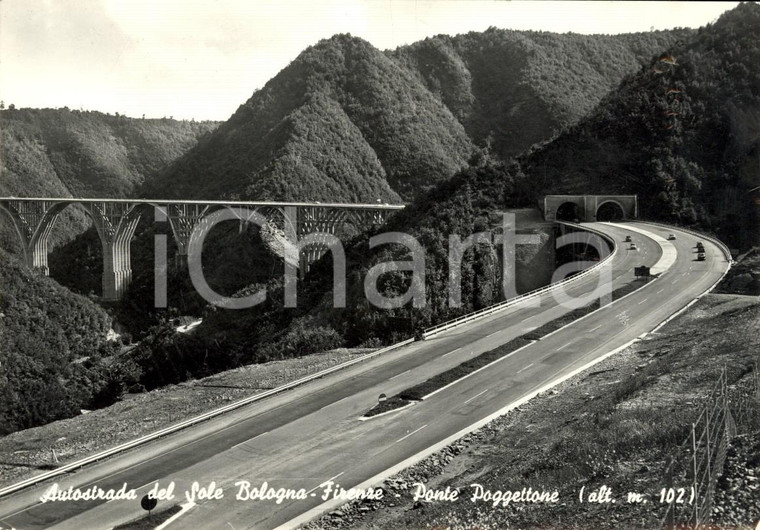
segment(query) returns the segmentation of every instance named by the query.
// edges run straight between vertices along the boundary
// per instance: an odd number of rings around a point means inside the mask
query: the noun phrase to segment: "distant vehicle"
[[[637,250],[637,247],[635,243],[631,243],[629,247],[629,250]]]
[[[676,238],[675,234],[671,233],[670,235],[669,233],[668,240],[676,240]]]
[[[696,244],[696,247],[698,251],[704,251],[704,246],[702,242],[700,241],[699,240]]]
[[[699,251],[697,255],[697,261],[704,261],[706,260],[706,256],[704,251]]]
[[[624,242],[631,242],[632,240],[631,236],[629,234],[627,237],[626,235]]]

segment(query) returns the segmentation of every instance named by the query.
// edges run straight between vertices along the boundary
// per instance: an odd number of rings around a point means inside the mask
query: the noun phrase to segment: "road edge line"
[[[415,464],[466,435],[481,428],[496,419],[558,385],[628,347],[641,339],[637,337],[623,345],[593,360],[565,375],[529,393],[499,410],[437,443],[421,451],[399,463],[353,487],[353,489],[366,489],[386,479]],[[346,500],[332,499],[279,526],[274,530],[288,530],[296,528],[308,522],[329,510],[344,504]]]
[[[698,300],[710,292],[720,283],[731,268],[732,261],[728,261],[727,268],[721,276],[712,286],[672,314],[650,331],[643,333],[635,338],[591,361],[560,378],[550,382],[545,385],[486,417],[380,473],[354,487],[358,489],[366,489],[398,473],[451,444],[462,437],[482,427],[533,399],[542,393],[547,391],[584,371],[650,335],[694,305]],[[324,513],[345,503],[346,500],[332,499],[279,526],[274,530],[288,530],[299,527]],[[546,336],[561,330],[600,310],[596,310],[552,332]],[[616,302],[634,294],[638,289],[612,302],[603,307],[608,307]],[[448,386],[453,385],[463,379],[451,382]],[[651,285],[657,278],[651,282],[646,285]]]
[[[363,355],[355,359],[341,363],[323,370],[258,394],[236,401],[232,403],[158,430],[133,440],[128,441],[113,447],[64,465],[56,469],[29,478],[0,489],[0,498],[17,492],[45,481],[68,473],[88,465],[171,434],[255,402],[291,389],[375,357],[383,353],[397,349],[412,343],[415,339],[411,338]]]

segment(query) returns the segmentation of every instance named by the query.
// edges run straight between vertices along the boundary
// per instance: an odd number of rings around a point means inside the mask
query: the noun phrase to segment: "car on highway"
[[[697,261],[704,261],[706,260],[706,256],[704,251],[699,251],[697,255]]]
[[[625,237],[624,242],[631,242],[632,240],[631,236],[629,235]]]
[[[676,240],[676,238],[675,234],[671,233],[670,233],[667,239],[670,240]]]
[[[697,251],[702,252],[704,251],[704,246],[702,242],[700,241],[699,240],[696,244]]]
[[[629,247],[629,250],[638,250],[637,245],[635,243],[631,243]]]

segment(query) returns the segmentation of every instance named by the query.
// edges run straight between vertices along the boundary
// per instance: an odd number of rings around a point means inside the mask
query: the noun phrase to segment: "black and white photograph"
[[[327,529],[760,530],[760,3],[754,2],[419,0],[0,0],[0,530]]]

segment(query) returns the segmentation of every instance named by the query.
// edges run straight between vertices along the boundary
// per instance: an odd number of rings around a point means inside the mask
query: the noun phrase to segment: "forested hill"
[[[544,142],[591,111],[601,98],[616,87],[624,77],[637,71],[652,58],[675,43],[689,38],[695,31],[686,29],[609,36],[601,35],[558,34],[549,32],[517,31],[492,28],[486,31],[454,36],[438,35],[388,53],[416,74],[426,87],[445,103],[477,145],[489,145],[492,152],[504,159],[520,154],[534,144]]]
[[[750,191],[760,186],[760,40],[760,5],[746,3],[725,14],[715,24],[700,29],[697,35],[653,59],[646,69],[627,80],[598,106],[591,115],[547,146],[524,160],[523,169],[538,192],[571,192],[638,193],[642,216],[695,225],[714,232],[737,249],[760,243],[757,193]]]
[[[183,197],[238,197],[248,199],[368,201],[399,202],[399,194],[409,197],[418,189],[452,173],[465,164],[474,149],[463,128],[444,105],[406,69],[363,40],[346,35],[337,35],[305,50],[288,66],[253,95],[227,122],[169,169],[153,187]]]
[[[487,146],[501,157],[519,153],[532,144],[548,140],[584,115],[612,88],[674,42],[693,33],[690,29],[617,36],[588,36],[494,30],[452,37],[440,36],[384,53],[362,40],[348,35],[337,35],[308,48],[237,110],[230,120],[146,186],[145,193],[189,197],[289,200],[335,200],[368,202],[409,200],[463,168],[476,150]]]
[[[107,342],[106,335],[111,325],[111,319],[101,307],[82,296],[74,294],[51,279],[28,270],[13,256],[0,249],[0,364],[0,436],[16,430],[79,414],[80,409],[88,409],[112,401],[113,397],[106,396],[109,370],[99,362],[99,356],[113,351],[118,346]]]
[[[423,308],[406,307],[389,311],[375,308],[363,299],[363,279],[371,266],[394,259],[409,259],[405,249],[385,247],[370,250],[362,239],[347,247],[348,277],[347,310],[332,309],[332,263],[329,257],[314,265],[299,291],[298,312],[280,307],[281,290],[273,293],[266,305],[243,311],[210,311],[186,349],[201,358],[211,350],[231,356],[230,365],[290,354],[298,338],[304,344],[313,344],[311,333],[332,340],[331,344],[368,344],[398,334],[398,320],[391,321],[388,316],[404,319],[417,329],[457,315],[455,311],[470,311],[500,300],[497,249],[481,244],[461,268],[463,308],[452,310],[448,307],[448,243],[450,234],[470,234],[495,227],[494,214],[510,207],[534,206],[541,193],[576,192],[639,193],[644,216],[711,228],[733,246],[747,246],[745,239],[758,236],[757,208],[748,192],[760,183],[760,46],[756,37],[760,32],[760,6],[745,3],[716,22],[652,58],[640,72],[628,79],[584,119],[552,142],[507,164],[481,156],[479,165],[473,165],[419,197],[381,228],[385,231],[403,231],[415,236],[426,250],[426,302]],[[402,295],[409,287],[409,277],[399,272],[382,281],[385,296]]]
[[[146,178],[194,146],[199,138],[217,126],[217,122],[192,122],[167,119],[136,119],[93,112],[62,109],[7,109],[0,112],[0,196],[107,197],[112,198],[131,197]],[[74,214],[72,209],[67,209],[52,234],[54,242],[67,239],[81,231],[84,221],[82,214]],[[0,246],[12,249],[15,241],[3,230]]]
[[[2,132],[2,178],[0,182],[0,194],[7,195],[45,196],[52,193],[85,197],[129,197],[145,178],[181,155],[197,143],[198,138],[215,127],[217,122],[194,122],[169,119],[137,119],[97,112],[62,109],[7,109],[0,112],[0,128]]]

